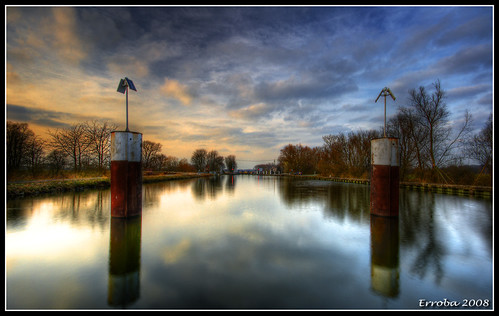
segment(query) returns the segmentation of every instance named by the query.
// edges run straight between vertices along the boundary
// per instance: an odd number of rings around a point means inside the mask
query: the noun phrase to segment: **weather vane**
[[[126,77],[123,79],[121,79],[118,87],[117,91],[121,93],[125,93],[126,95],[126,131],[129,131],[128,126],[128,88],[133,89],[131,90],[137,91],[137,90],[132,81]]]
[[[380,96],[384,96],[384,137],[386,137],[386,98],[389,94],[391,96],[394,101],[395,101],[396,98],[388,87],[384,87],[376,99],[375,102],[376,103],[380,97]]]

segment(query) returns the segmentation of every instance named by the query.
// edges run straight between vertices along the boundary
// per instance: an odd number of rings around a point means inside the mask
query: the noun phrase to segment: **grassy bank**
[[[488,186],[455,185],[448,184],[428,183],[406,182],[400,182],[400,188],[422,191],[426,191],[446,194],[461,195],[483,197],[492,197],[492,187]],[[320,180],[329,181],[370,185],[370,180],[366,179],[356,179],[342,178],[328,177],[317,175],[287,175],[287,176],[299,179],[312,180]]]
[[[70,191],[81,191],[85,189],[100,188],[106,188],[110,187],[110,177],[93,177],[95,178],[77,179],[52,179],[48,180],[26,181],[7,184],[7,197],[20,197],[51,193],[58,193]],[[146,174],[143,175],[143,183],[188,179],[211,176],[208,174],[186,173],[162,174]]]

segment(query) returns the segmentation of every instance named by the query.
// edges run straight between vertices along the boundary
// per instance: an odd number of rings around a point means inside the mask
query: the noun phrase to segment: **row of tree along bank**
[[[450,113],[445,102],[445,94],[438,81],[433,84],[434,92],[430,93],[423,87],[409,91],[408,104],[399,108],[395,116],[387,122],[387,136],[399,138],[400,162],[400,180],[404,182],[435,183],[488,186],[492,186],[492,116],[491,114],[482,130],[476,134],[471,134],[470,127],[473,117],[466,111],[460,125],[449,122]],[[370,161],[371,139],[384,137],[383,128],[376,130],[361,131],[323,136],[324,145],[312,148],[301,144],[294,145],[290,144],[281,149],[278,166],[282,172],[294,174],[319,174],[326,177],[341,178],[370,179]],[[474,161],[477,165],[470,165],[468,161]]]
[[[27,123],[7,121],[6,145],[7,181],[42,179],[88,177],[102,176],[108,172],[110,164],[110,133],[118,128],[115,124],[105,121],[93,121],[73,124],[65,128],[48,130],[49,138],[43,139],[32,131]],[[237,166],[236,158],[233,154],[223,158],[216,150],[208,151],[204,149],[197,149],[193,154],[190,162],[185,158],[180,159],[173,156],[168,156],[162,153],[162,144],[145,140],[142,143],[142,166],[143,170],[154,172],[221,172],[225,168],[230,171],[236,170]]]
[[[492,195],[492,187],[488,186],[454,185],[450,184],[432,183],[404,182],[400,182],[400,188],[421,191],[427,191],[445,194],[460,195],[480,197],[490,198]],[[281,175],[303,180],[315,180],[328,181],[359,184],[370,185],[370,180],[366,179],[344,178],[328,177],[317,175],[297,175],[283,174]]]

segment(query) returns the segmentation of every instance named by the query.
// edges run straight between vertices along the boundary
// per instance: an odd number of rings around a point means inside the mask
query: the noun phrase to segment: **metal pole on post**
[[[384,96],[384,136],[386,139],[386,93]]]
[[[128,86],[127,84],[125,92],[126,96],[126,129],[127,133],[129,131],[128,126]],[[386,102],[386,97],[385,99],[385,104]],[[385,106],[386,108],[386,105]]]

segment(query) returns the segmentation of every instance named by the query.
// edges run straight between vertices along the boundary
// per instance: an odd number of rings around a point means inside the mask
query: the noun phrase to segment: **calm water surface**
[[[126,221],[110,218],[110,190],[90,191],[7,201],[5,245],[6,257],[6,303],[8,309],[353,309],[423,309],[419,306],[434,301],[443,310],[446,303],[460,304],[459,309],[493,308],[492,200],[401,190],[400,197],[400,218],[396,220],[371,216],[369,210],[369,186],[318,181],[302,181],[258,176],[224,176],[216,178],[144,184],[142,217]]]

